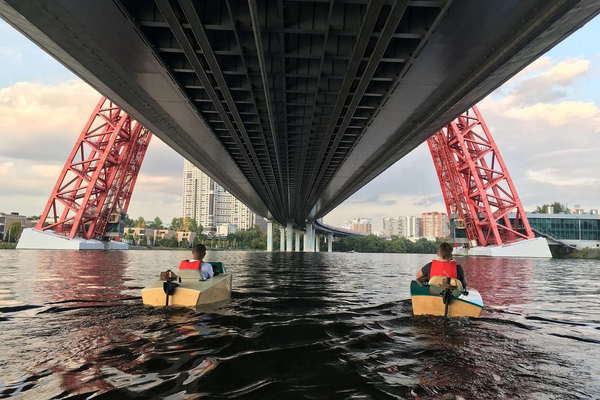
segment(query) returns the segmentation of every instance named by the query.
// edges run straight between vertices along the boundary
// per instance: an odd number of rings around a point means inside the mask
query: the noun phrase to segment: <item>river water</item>
[[[153,398],[176,399],[492,399],[600,399],[600,261],[468,258],[460,261],[465,268],[470,286],[479,289],[487,306],[480,320],[412,317],[408,285],[416,269],[433,258],[428,255],[387,254],[211,252],[206,259],[224,262],[234,275],[233,299],[223,306],[205,311],[152,309],[141,305],[139,290],[188,253],[176,251],[75,252],[0,250],[0,398],[55,399],[146,399]]]

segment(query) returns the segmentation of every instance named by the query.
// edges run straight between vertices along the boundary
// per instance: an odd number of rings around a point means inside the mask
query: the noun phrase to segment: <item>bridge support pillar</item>
[[[314,251],[316,252],[320,252],[320,243],[321,235],[315,232]]]
[[[304,247],[303,251],[306,252],[311,252],[314,247],[313,231],[313,227],[312,223],[307,223],[305,232],[304,237]]]
[[[292,223],[288,223],[286,229],[286,251],[288,252],[292,252],[293,250],[293,227]]]
[[[300,236],[301,232],[298,230],[294,230],[294,238],[295,240],[294,251],[298,252],[299,250],[300,252]]]
[[[332,232],[327,235],[327,240],[328,250],[326,251],[331,252],[332,252],[333,236]]]
[[[283,252],[285,251],[285,228],[282,226],[280,226],[280,251]]]
[[[272,252],[273,250],[273,224],[270,220],[267,224],[267,250],[268,252]]]

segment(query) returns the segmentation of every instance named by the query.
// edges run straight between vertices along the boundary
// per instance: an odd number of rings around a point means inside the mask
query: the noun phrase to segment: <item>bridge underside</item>
[[[600,9],[600,1],[501,0],[493,3],[477,0],[446,1],[288,0],[155,0],[54,0],[0,0],[0,15],[102,93],[109,96],[173,148],[201,168],[259,214],[299,225],[324,215],[444,125],[597,14]]]

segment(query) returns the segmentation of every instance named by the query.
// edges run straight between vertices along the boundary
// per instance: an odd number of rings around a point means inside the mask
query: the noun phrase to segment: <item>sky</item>
[[[600,18],[597,17],[526,68],[482,101],[479,106],[506,163],[525,208],[531,210],[542,204],[557,201],[586,209],[600,208],[600,46]],[[7,24],[0,20],[0,154],[0,212],[16,211],[26,215],[39,215],[74,142],[100,96],[97,92]],[[361,189],[325,217],[325,222],[338,226],[355,217],[371,218],[376,231],[380,229],[382,217],[418,214],[425,211],[444,211],[440,188],[427,147],[424,143]],[[145,158],[128,214],[149,219],[159,215],[165,222],[180,215],[183,159],[154,136]]]

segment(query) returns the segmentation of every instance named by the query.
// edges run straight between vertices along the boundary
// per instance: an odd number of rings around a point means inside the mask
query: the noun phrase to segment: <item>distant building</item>
[[[356,218],[351,221],[351,231],[355,233],[357,233],[369,235],[372,233],[372,226],[371,221],[370,219],[362,218]]]
[[[184,163],[182,207],[183,217],[188,217],[196,220],[198,224],[202,225],[204,232],[216,232],[218,224],[233,224],[237,225],[238,229],[248,229],[253,227],[255,223],[255,215],[250,209],[228,192],[202,171],[186,160]]]
[[[417,216],[408,216],[407,219],[407,237],[411,239],[415,239],[423,237],[422,218]]]
[[[179,242],[185,239],[190,243],[192,243],[197,235],[197,232],[185,231],[176,231],[168,229],[157,229],[134,227],[125,228],[125,235],[131,235],[134,242],[140,244],[157,245],[160,240],[175,238]]]
[[[194,240],[197,234],[196,232],[186,231],[177,231],[176,234],[177,242],[181,242],[186,239],[188,243],[191,244]]]
[[[172,238],[177,236],[177,232],[173,230],[167,229],[155,229],[153,234],[153,238],[154,242],[161,240],[166,239]]]
[[[407,223],[406,217],[384,217],[383,222],[382,235],[387,238],[394,236],[406,237],[406,229]]]
[[[153,242],[155,231],[154,229],[137,227],[130,227],[125,229],[124,233],[132,236],[135,243],[140,243],[153,244]]]
[[[21,215],[17,212],[12,212],[8,214],[4,213],[0,213],[0,240],[5,241],[9,240],[9,229],[11,225],[15,223],[20,223],[22,229],[34,227],[34,222],[29,219],[25,216]],[[10,237],[11,241],[15,238],[11,238]]]
[[[389,237],[396,236],[414,239],[418,238],[422,236],[421,227],[421,218],[417,216],[401,216],[397,217],[383,217],[383,226],[382,235],[385,237]]]
[[[429,239],[442,238],[448,237],[450,234],[448,218],[445,213],[435,212],[425,212],[421,214],[422,236]]]
[[[600,248],[600,218],[598,214],[556,214],[526,213],[527,217],[531,227],[537,236],[547,236],[550,245],[555,241],[559,241],[579,248]],[[514,212],[510,217],[514,220]]]
[[[223,237],[227,236],[234,233],[238,231],[238,226],[235,224],[217,224],[216,236]]]

